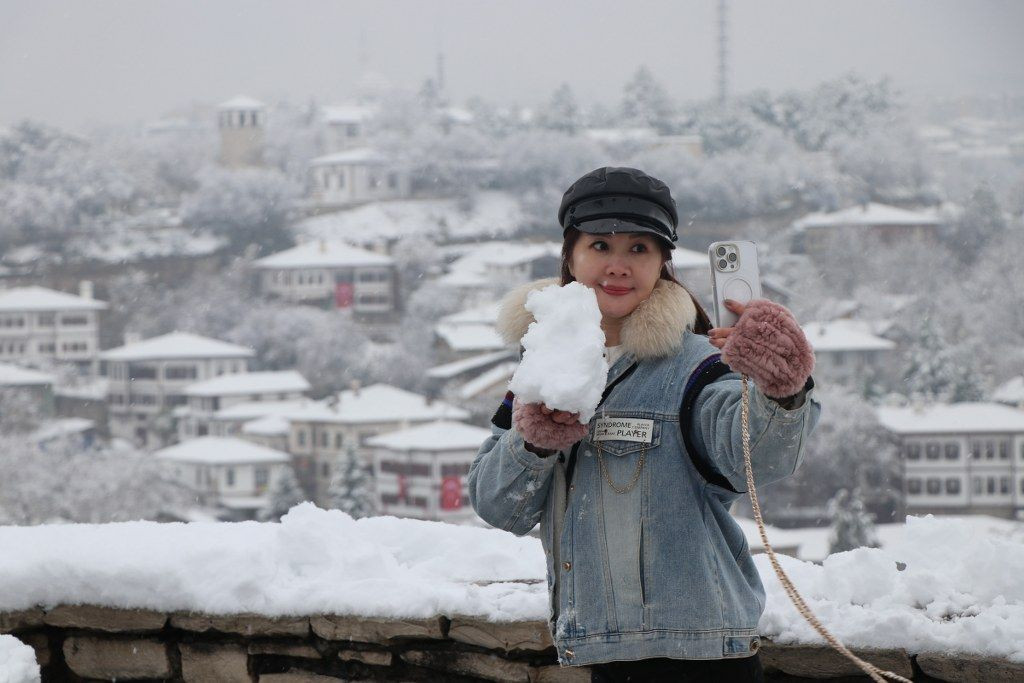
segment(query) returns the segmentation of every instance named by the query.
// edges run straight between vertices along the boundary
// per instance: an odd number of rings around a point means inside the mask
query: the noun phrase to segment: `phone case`
[[[743,303],[762,297],[756,246],[755,242],[747,240],[729,240],[712,243],[709,247],[709,254],[712,277],[713,300],[715,327],[732,327],[739,317],[724,306],[724,300],[728,298]]]

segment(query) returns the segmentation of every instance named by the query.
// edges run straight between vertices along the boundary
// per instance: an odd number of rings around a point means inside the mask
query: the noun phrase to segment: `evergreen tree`
[[[829,554],[841,552],[861,547],[878,547],[874,526],[871,516],[866,512],[858,490],[854,489],[852,493],[845,488],[839,490],[835,496],[829,501],[828,510],[831,521],[831,532],[829,540]]]
[[[965,205],[962,215],[953,224],[951,233],[947,238],[951,248],[964,264],[970,265],[991,241],[1003,233],[1006,227],[1006,222],[993,190],[982,184],[974,190]]]
[[[908,357],[903,382],[909,397],[930,402],[957,402],[982,400],[982,391],[978,385],[979,375],[977,354],[966,346],[944,339],[933,317],[925,315],[922,319],[918,332],[908,344]]]
[[[651,126],[664,133],[670,132],[674,110],[674,106],[664,87],[656,80],[650,70],[645,66],[640,66],[630,81],[625,85],[621,110],[624,121],[629,124]]]
[[[371,476],[359,461],[353,449],[349,448],[343,457],[342,465],[331,482],[327,494],[328,508],[341,510],[356,519],[373,515],[375,511]]]
[[[580,126],[580,111],[572,91],[568,83],[563,83],[552,95],[546,106],[542,109],[539,115],[539,124],[548,129],[561,131],[571,135],[575,134]]]
[[[274,483],[266,507],[260,511],[260,519],[264,521],[277,521],[294,506],[306,500],[306,496],[297,479],[291,466],[285,467]]]

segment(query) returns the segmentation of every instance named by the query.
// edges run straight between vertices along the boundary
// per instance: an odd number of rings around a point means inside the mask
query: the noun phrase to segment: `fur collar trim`
[[[621,342],[625,351],[633,354],[637,360],[670,356],[682,348],[684,328],[693,329],[697,315],[696,309],[688,292],[675,283],[667,280],[659,280],[650,297],[639,305],[624,322],[621,334]],[[524,285],[510,292],[501,302],[497,322],[497,331],[507,343],[519,345],[521,339],[534,319],[533,315],[525,309],[525,301],[529,292],[560,282],[555,278],[549,278]]]

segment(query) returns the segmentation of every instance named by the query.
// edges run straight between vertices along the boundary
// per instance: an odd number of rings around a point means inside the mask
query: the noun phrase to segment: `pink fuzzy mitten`
[[[523,436],[526,442],[541,449],[562,450],[582,439],[588,433],[588,426],[575,421],[565,424],[557,422],[552,419],[553,414],[544,414],[541,403],[532,403],[522,404],[516,401],[513,410],[513,420],[515,427]]]
[[[747,303],[744,310],[722,347],[722,358],[734,371],[750,376],[764,394],[770,397],[779,398],[790,396],[799,392],[812,372],[814,365],[813,351],[802,330],[791,312],[781,305],[762,298]]]

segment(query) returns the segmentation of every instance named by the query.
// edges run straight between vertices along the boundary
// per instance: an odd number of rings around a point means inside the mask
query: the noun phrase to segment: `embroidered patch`
[[[596,422],[593,441],[607,441],[612,440],[651,443],[653,438],[654,421],[649,419],[617,418],[599,418]]]

